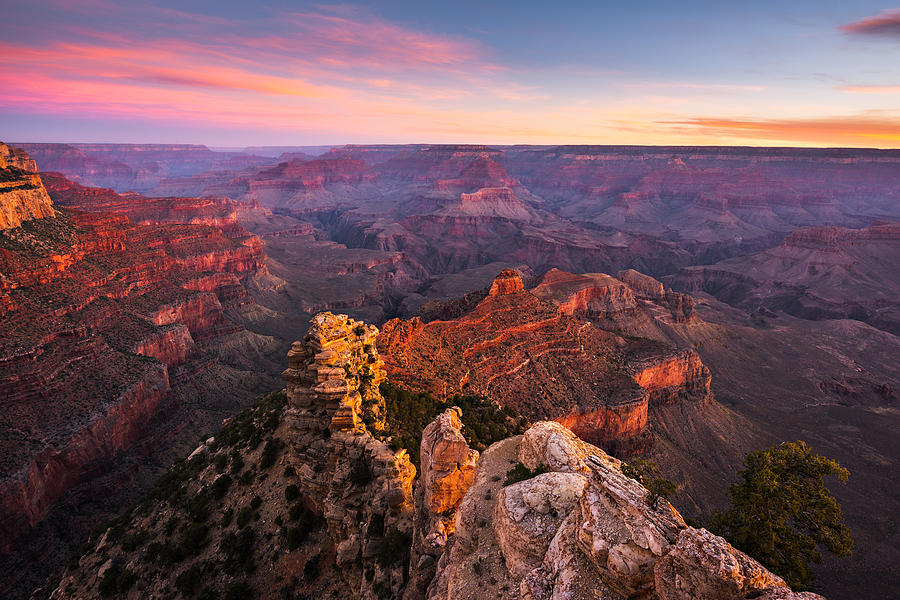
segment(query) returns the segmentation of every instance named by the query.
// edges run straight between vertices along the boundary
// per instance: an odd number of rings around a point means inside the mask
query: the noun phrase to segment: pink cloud
[[[840,29],[847,33],[854,34],[878,35],[896,37],[900,37],[900,9],[894,9],[885,11],[878,15],[865,18],[858,21],[841,26]]]

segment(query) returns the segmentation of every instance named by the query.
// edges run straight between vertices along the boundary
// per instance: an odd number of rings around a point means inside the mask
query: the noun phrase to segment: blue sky
[[[193,142],[227,146],[391,142],[723,144],[900,147],[900,8],[875,2],[648,2],[627,4],[592,2],[387,2],[359,4],[212,2],[191,3],[42,0],[5,6],[0,51],[0,137],[15,141]]]

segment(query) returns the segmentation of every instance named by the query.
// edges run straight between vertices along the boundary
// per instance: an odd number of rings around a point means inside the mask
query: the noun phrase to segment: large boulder
[[[697,598],[712,600],[736,600],[750,597],[776,599],[817,599],[822,597],[815,594],[799,594],[792,592],[782,579],[769,571],[754,559],[733,547],[724,539],[704,529],[688,528],[681,531],[676,544],[667,555],[658,561],[654,569],[656,592],[660,600],[690,600]]]
[[[508,569],[516,576],[522,577],[541,564],[551,541],[565,518],[570,514],[583,494],[589,480],[579,473],[545,473],[503,488],[498,495],[493,516],[493,531],[505,558]]]

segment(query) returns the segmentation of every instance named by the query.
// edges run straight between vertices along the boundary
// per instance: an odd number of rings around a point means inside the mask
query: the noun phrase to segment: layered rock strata
[[[427,389],[436,394],[481,393],[535,420],[555,419],[588,441],[618,452],[640,452],[653,443],[648,427],[650,406],[682,402],[699,403],[710,400],[710,374],[694,350],[678,350],[661,341],[660,324],[675,323],[676,317],[688,319],[687,313],[655,302],[675,297],[639,274],[622,275],[637,286],[603,274],[575,275],[556,270],[549,272],[535,288],[526,291],[519,273],[505,269],[494,281],[487,294],[470,312],[454,320],[423,322],[418,318],[388,321],[377,342],[391,376],[411,386]]]
[[[399,597],[407,581],[406,563],[398,564],[378,559],[378,553],[385,536],[410,538],[413,518],[413,481],[416,471],[404,449],[396,453],[369,431],[384,429],[384,401],[377,388],[386,375],[375,345],[377,329],[343,315],[320,313],[314,317],[304,341],[295,343],[288,354],[289,366],[283,373],[289,402],[288,419],[293,432],[294,463],[306,498],[327,519],[329,532],[336,549],[336,563],[347,584],[363,598],[373,597],[375,589],[385,590],[393,597]]]
[[[14,228],[29,220],[53,217],[55,213],[50,199],[36,172],[35,164],[24,151],[9,146],[0,142],[0,229]]]

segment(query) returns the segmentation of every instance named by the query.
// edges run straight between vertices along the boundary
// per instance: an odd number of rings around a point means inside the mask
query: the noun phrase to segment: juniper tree
[[[742,480],[729,487],[733,507],[727,512],[713,516],[713,529],[741,550],[754,557],[796,589],[806,588],[812,576],[810,562],[821,562],[820,546],[838,556],[849,556],[853,545],[849,530],[844,524],[840,505],[824,484],[825,476],[835,476],[845,483],[850,472],[834,460],[814,454],[802,440],[795,443],[786,443],[747,454],[745,468],[738,473]]]

